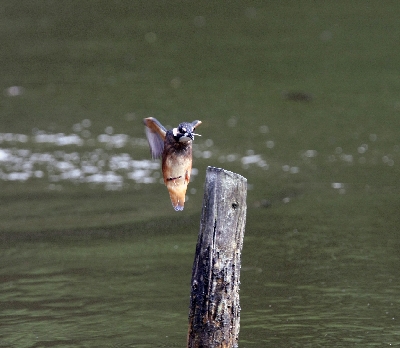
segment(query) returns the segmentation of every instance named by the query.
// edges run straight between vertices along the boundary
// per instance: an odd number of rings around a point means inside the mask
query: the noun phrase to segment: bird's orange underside
[[[183,180],[179,180],[182,182],[177,182],[178,180],[177,181],[172,180],[168,182],[167,181],[166,185],[168,189],[171,201],[174,208],[179,207],[184,207],[185,198],[188,182]]]

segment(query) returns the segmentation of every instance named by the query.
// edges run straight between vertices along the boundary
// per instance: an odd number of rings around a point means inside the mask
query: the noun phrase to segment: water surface
[[[258,1],[234,1],[229,4],[175,1],[106,1],[66,2],[9,0],[0,13],[0,35],[3,44],[0,53],[0,263],[0,347],[185,347],[191,270],[199,226],[205,167],[223,167],[248,178],[248,212],[242,262],[240,347],[315,347],[400,346],[398,323],[399,303],[399,223],[400,104],[397,74],[400,59],[398,14],[400,3],[389,1],[324,2],[317,5],[312,1],[267,3]],[[194,147],[194,173],[184,210],[180,215],[173,211],[166,188],[160,183],[159,162],[151,162],[141,119],[154,116],[170,129],[182,121],[203,120]]]

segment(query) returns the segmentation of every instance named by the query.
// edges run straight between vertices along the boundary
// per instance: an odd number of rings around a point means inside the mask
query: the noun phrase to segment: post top
[[[247,182],[247,179],[241,175],[221,168],[210,166],[207,167],[207,172],[213,173],[211,172],[218,173],[224,173],[224,174],[233,178],[241,180],[245,182]]]

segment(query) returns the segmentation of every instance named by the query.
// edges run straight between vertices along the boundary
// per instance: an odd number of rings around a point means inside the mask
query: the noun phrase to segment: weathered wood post
[[[240,324],[239,288],[240,280],[241,254],[243,242],[246,214],[247,179],[239,175],[219,168],[209,167],[207,169],[200,230],[196,248],[196,253],[192,273],[188,339],[187,348],[231,348],[238,347],[238,339]]]

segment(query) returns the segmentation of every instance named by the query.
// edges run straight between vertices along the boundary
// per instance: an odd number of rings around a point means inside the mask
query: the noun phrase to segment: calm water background
[[[399,210],[400,116],[400,29],[398,22],[400,3],[389,1],[320,2],[308,1],[233,1],[225,5],[200,1],[6,1],[0,11],[1,61],[0,146],[0,347],[185,347],[191,271],[199,225],[204,176],[207,165],[222,167],[245,176],[249,181],[248,212],[241,273],[241,347],[311,347],[400,346]],[[174,212],[160,179],[158,162],[150,162],[141,119],[150,116],[156,117],[166,126],[175,126],[183,120],[202,119],[195,142],[195,173],[183,214]]]

